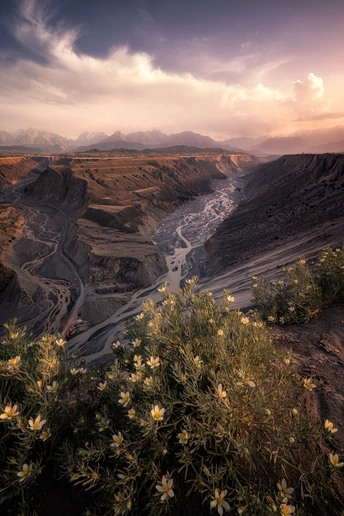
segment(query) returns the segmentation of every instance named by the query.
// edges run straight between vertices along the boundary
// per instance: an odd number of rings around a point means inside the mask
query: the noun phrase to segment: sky
[[[189,130],[220,139],[243,136],[280,136],[302,131],[344,125],[344,0],[70,0],[7,0],[0,3],[0,130],[10,131],[35,127],[75,139],[83,131],[125,132],[158,129],[168,134]]]

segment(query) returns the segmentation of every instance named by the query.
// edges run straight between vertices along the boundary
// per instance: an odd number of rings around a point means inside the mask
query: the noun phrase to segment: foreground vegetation
[[[279,515],[336,515],[343,509],[340,497],[343,463],[337,451],[335,422],[309,419],[305,408],[318,386],[312,378],[300,378],[296,373],[289,353],[276,351],[262,321],[255,315],[248,317],[237,310],[230,310],[232,298],[226,293],[222,303],[216,303],[209,292],[195,294],[195,281],[191,280],[180,293],[169,293],[166,286],[160,289],[163,301],[159,306],[150,301],[129,326],[122,339],[114,343],[114,363],[108,370],[86,370],[76,356],[68,354],[63,339],[49,335],[35,341],[11,324],[0,346],[0,380],[1,384],[0,415],[0,462],[1,466],[0,505],[11,514],[35,514],[35,487],[52,463],[58,475],[93,493],[83,513],[89,515],[190,515],[234,513],[254,516]]]
[[[270,281],[264,277],[257,278],[253,276],[253,301],[264,320],[272,324],[276,323],[285,324],[304,322],[314,316],[325,306],[344,297],[344,248],[331,249],[327,248],[321,254],[317,260],[307,262],[304,258],[300,258],[295,265],[287,268],[281,268],[283,277],[277,281]]]

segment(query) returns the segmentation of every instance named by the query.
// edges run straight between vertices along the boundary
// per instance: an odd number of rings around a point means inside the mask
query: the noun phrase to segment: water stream
[[[111,354],[111,345],[125,331],[126,321],[141,312],[143,302],[149,298],[156,302],[162,301],[158,289],[167,281],[169,290],[178,290],[182,281],[198,272],[203,258],[202,246],[205,242],[214,232],[216,228],[234,209],[242,197],[241,190],[244,183],[242,178],[231,177],[225,180],[214,181],[212,193],[197,198],[178,209],[166,218],[153,236],[153,240],[164,254],[168,268],[168,272],[161,276],[150,286],[136,292],[128,303],[120,308],[108,319],[69,340],[69,349],[77,349],[87,362],[94,362],[106,359],[106,356]]]

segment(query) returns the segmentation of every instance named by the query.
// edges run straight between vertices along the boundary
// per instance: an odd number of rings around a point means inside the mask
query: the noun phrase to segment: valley
[[[204,151],[188,149],[187,154],[154,152],[152,156],[120,155],[104,157],[100,154],[60,158],[46,162],[44,171],[35,170],[33,179],[30,171],[24,183],[5,188],[0,198],[1,203],[23,213],[22,235],[8,246],[2,258],[3,266],[11,272],[1,298],[1,324],[15,317],[34,334],[60,331],[70,337],[102,323],[128,302],[139,289],[148,288],[168,270],[162,251],[153,244],[152,237],[158,226],[169,214],[192,199],[212,192],[212,180],[226,182],[226,175],[241,176],[257,163],[257,159],[248,155],[231,155],[225,152]]]

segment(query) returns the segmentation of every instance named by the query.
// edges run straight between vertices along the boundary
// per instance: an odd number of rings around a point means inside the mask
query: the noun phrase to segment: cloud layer
[[[144,52],[134,52],[124,45],[110,49],[107,56],[100,58],[93,57],[77,50],[78,28],[67,28],[61,24],[52,25],[52,10],[44,9],[36,0],[25,0],[12,29],[14,34],[36,57],[29,58],[23,56],[11,62],[4,60],[0,69],[0,116],[5,130],[13,130],[19,127],[34,126],[69,136],[76,136],[84,130],[97,130],[111,133],[118,129],[125,131],[157,128],[169,132],[192,130],[220,138],[246,134],[250,136],[288,132],[294,128],[292,120],[325,120],[330,103],[325,94],[323,80],[310,72],[304,80],[286,81],[283,87],[273,87],[264,81],[272,71],[283,65],[284,59],[263,62],[260,55],[260,65],[252,67],[252,61],[258,58],[252,50],[250,41],[242,42],[241,49],[245,54],[225,60],[206,56],[208,74],[200,68],[200,73],[176,72],[165,70],[155,64],[154,56]],[[214,70],[237,73],[246,77],[244,82],[233,82],[223,79],[215,79]]]

